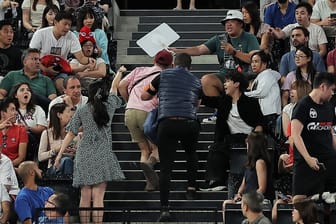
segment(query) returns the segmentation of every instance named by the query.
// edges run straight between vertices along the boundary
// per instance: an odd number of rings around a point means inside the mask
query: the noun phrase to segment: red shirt
[[[19,144],[22,143],[28,143],[28,135],[26,130],[25,127],[18,125],[14,125],[10,127],[9,128],[6,134],[1,133],[0,131],[0,140],[2,149],[2,153],[9,157],[12,161],[18,157],[19,151]]]

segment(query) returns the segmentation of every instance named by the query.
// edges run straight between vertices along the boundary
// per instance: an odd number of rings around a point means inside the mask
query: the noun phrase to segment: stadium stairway
[[[226,10],[200,10],[194,11],[184,10],[180,11],[166,10],[121,10],[117,28],[116,36],[118,41],[117,65],[124,65],[130,70],[138,66],[152,66],[152,60],[145,52],[136,45],[136,41],[157,26],[164,22],[170,26],[182,37],[171,46],[178,47],[186,47],[200,44],[215,34],[223,32],[223,27],[219,21],[226,15]],[[155,222],[159,216],[160,210],[159,191],[144,192],[145,180],[139,164],[140,152],[136,144],[132,143],[128,130],[124,124],[124,108],[116,112],[113,122],[113,150],[116,154],[126,177],[125,181],[109,183],[105,198],[105,206],[106,210],[104,220],[108,222]],[[184,151],[179,148],[173,169],[170,199],[171,209],[178,222],[202,222],[213,223],[222,221],[221,208],[222,201],[227,197],[227,191],[215,192],[198,191],[196,200],[186,200],[185,195],[187,184],[187,176]],[[203,124],[197,147],[199,159],[198,182],[200,186],[204,183],[204,178],[208,145],[213,142],[213,124]],[[199,77],[207,73],[216,72],[219,68],[216,56],[210,55],[209,56],[193,57],[192,72]],[[205,107],[201,107],[198,114],[200,119],[208,116],[214,111]],[[159,175],[159,163],[155,168]]]

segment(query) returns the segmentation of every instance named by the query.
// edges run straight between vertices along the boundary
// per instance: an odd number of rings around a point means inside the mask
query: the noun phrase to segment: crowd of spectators
[[[171,221],[169,210],[169,192],[170,174],[174,159],[171,149],[180,141],[186,150],[188,176],[187,199],[195,199],[198,187],[196,183],[197,159],[195,147],[199,133],[196,111],[200,103],[217,109],[214,143],[223,143],[226,155],[230,155],[232,147],[237,144],[245,146],[246,138],[248,162],[245,171],[240,178],[241,184],[231,199],[223,204],[242,202],[242,211],[248,222],[265,219],[257,204],[264,198],[274,200],[273,179],[282,173],[293,174],[293,200],[307,202],[302,198],[326,191],[336,192],[336,181],[331,172],[335,166],[336,155],[333,148],[336,142],[332,134],[335,117],[333,104],[329,102],[336,86],[334,75],[335,71],[334,46],[335,41],[332,27],[336,22],[336,6],[332,0],[320,0],[316,3],[279,0],[269,4],[263,10],[265,17],[261,19],[258,7],[254,2],[244,1],[241,10],[230,10],[222,21],[224,34],[215,35],[203,44],[187,48],[170,48],[169,50],[177,54],[172,68],[173,57],[169,51],[162,51],[155,57],[153,67],[135,69],[126,78],[122,79],[125,68],[121,67],[116,74],[110,89],[106,85],[111,70],[108,52],[108,39],[104,29],[105,25],[104,18],[109,6],[105,1],[66,1],[61,3],[57,1],[24,0],[21,7],[13,3],[5,7],[22,8],[22,21],[29,40],[29,48],[22,51],[13,45],[15,25],[8,19],[0,20],[0,99],[1,174],[6,175],[7,183],[1,175],[0,191],[1,201],[1,224],[10,220],[10,203],[15,203],[15,209],[21,221],[51,220],[55,214],[45,212],[40,218],[32,211],[36,208],[64,206],[68,198],[61,193],[37,186],[35,179],[42,178],[42,171],[34,161],[48,162],[43,171],[51,175],[66,175],[73,179],[73,186],[81,188],[80,207],[89,207],[92,199],[94,207],[103,207],[103,200],[107,182],[124,178],[116,157],[112,152],[111,125],[115,109],[123,106],[121,97],[127,102],[125,122],[141,151],[140,163],[147,182],[145,190],[150,191],[160,189],[162,212],[159,221]],[[220,67],[217,74],[205,74],[199,81],[190,72],[191,56],[196,56],[216,53]],[[142,126],[148,113],[155,107],[159,108],[158,142],[154,144],[145,137]],[[275,158],[270,158],[267,151],[268,138],[280,142],[276,130],[279,123],[283,124],[281,135],[289,141],[289,150],[276,149]],[[294,203],[295,223],[305,219],[300,210],[300,203]],[[225,175],[218,179],[214,176],[210,187],[218,187],[214,182],[230,185]],[[289,52],[280,56],[273,53],[279,47],[279,43],[287,45]],[[93,222],[102,223],[103,211],[93,211]],[[145,78],[150,73],[159,74],[139,84],[134,79],[140,77]],[[82,222],[89,222],[90,215],[85,211],[80,213]],[[154,170],[154,165],[161,161],[159,180]],[[15,171],[24,184],[20,193]],[[277,172],[272,170],[272,164],[275,160],[279,164]],[[56,210],[58,216],[66,216],[66,210]],[[222,169],[230,169],[228,161],[223,161]],[[35,197],[40,199],[33,201],[33,207],[26,202]],[[82,82],[89,97],[82,95]],[[97,149],[99,153],[92,154],[91,148]],[[190,106],[186,107],[180,102],[188,102]],[[195,9],[193,0],[189,10]],[[173,107],[180,104],[179,111]],[[181,9],[179,0],[176,9]],[[117,96],[117,88],[121,96]],[[276,204],[285,202],[279,200]],[[312,182],[305,182],[305,178]]]

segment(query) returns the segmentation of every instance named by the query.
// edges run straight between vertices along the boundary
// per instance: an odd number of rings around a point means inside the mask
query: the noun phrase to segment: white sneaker
[[[222,191],[227,190],[227,187],[225,186],[215,186],[217,187],[204,188],[200,188],[200,191]]]
[[[213,115],[207,118],[204,118],[202,121],[202,123],[207,124],[216,124],[217,116]]]

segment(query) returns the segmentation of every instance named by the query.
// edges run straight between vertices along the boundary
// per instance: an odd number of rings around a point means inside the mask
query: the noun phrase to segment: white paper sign
[[[158,52],[169,47],[169,45],[173,43],[181,37],[168,25],[169,24],[163,23],[157,27],[137,41],[137,45],[141,47],[150,57],[154,57]]]

